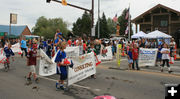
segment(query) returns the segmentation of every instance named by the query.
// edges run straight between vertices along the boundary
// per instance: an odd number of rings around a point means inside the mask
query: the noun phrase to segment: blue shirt
[[[62,62],[62,60],[66,58],[66,53],[61,51],[60,50],[57,54],[56,58],[55,59],[56,64],[58,62]]]
[[[158,48],[158,51],[157,58],[161,58],[162,56],[161,49],[163,48]]]
[[[25,39],[24,41],[23,39],[21,42],[21,48],[27,48],[26,43]]]
[[[7,58],[11,56],[11,55],[14,56],[14,54],[12,50],[10,49],[7,48],[9,47],[5,47],[4,50],[5,53]]]
[[[130,58],[131,59],[133,59],[132,54],[131,50],[130,52],[129,50],[128,55]]]

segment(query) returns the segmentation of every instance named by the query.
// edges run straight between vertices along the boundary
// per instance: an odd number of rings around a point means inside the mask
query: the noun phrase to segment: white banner
[[[51,60],[41,48],[40,50],[40,56],[43,58],[40,59],[39,68],[39,75],[42,76],[49,76],[55,74],[56,74],[56,63],[53,63]]]
[[[4,68],[4,64],[3,63],[6,58],[6,56],[2,53],[4,52],[0,53],[0,69]],[[0,51],[2,50],[1,48]]]
[[[79,47],[77,46],[73,47],[66,47],[66,49],[64,51],[66,52],[66,56],[67,58],[77,56],[79,56]],[[55,59],[57,55],[57,54],[59,51],[59,49],[51,60],[53,60],[51,61],[55,63]]]
[[[158,49],[152,49],[140,48],[139,53],[139,58],[138,62],[139,66],[155,66],[155,65],[157,54]]]
[[[17,53],[22,53],[20,46],[20,43],[17,43],[13,45],[12,46],[11,48],[14,53],[19,52]]]
[[[74,64],[73,68],[70,68],[69,66],[68,71],[68,86],[69,86],[88,77],[96,73],[96,70],[95,59],[94,59],[95,57],[93,52],[91,52],[91,53],[80,56],[75,58],[74,56],[72,59],[72,60]]]
[[[112,60],[113,58],[111,46],[107,46],[109,47],[104,47],[106,48],[101,50],[101,54],[99,56],[98,54],[98,59],[103,61],[104,60]]]

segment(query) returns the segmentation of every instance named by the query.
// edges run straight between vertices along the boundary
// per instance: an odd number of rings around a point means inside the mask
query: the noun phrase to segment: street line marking
[[[111,60],[107,61],[101,61],[101,63],[105,63],[116,62],[116,60]],[[121,59],[121,61],[126,61],[128,59]]]
[[[90,90],[96,91],[100,91],[100,89],[93,89],[89,87],[83,86],[76,84],[72,84],[72,86],[78,87]],[[57,80],[45,77],[41,76],[37,76],[40,78],[45,79],[51,81],[57,82]]]

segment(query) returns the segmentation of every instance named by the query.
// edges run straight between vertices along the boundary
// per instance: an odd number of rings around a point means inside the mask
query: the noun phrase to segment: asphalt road
[[[101,65],[97,67],[97,75],[96,73],[97,78],[96,79],[88,78],[74,85],[69,87],[69,90],[65,91],[59,90],[61,91],[56,91],[55,86],[56,79],[57,81],[59,77],[58,75],[54,75],[49,77],[40,77],[40,81],[38,84],[34,83],[30,85],[26,85],[26,82],[25,77],[27,74],[29,70],[27,66],[26,65],[26,59],[24,58],[16,57],[14,62],[11,63],[11,68],[9,72],[5,72],[2,68],[0,71],[0,99],[93,99],[93,97],[101,95],[110,95],[114,96],[119,99],[164,99],[165,93],[165,88],[164,84],[169,83],[180,83],[180,76],[178,73],[180,68],[178,68],[180,62],[176,62],[174,65],[178,64],[172,68],[176,71],[172,74],[168,74],[167,72],[162,73],[157,69],[160,67],[152,67],[147,68],[147,67],[143,68],[142,67],[140,71],[133,70],[135,71],[129,70],[127,70],[127,61],[126,59],[122,59],[121,65],[120,69],[116,67],[116,63],[115,61],[102,63]]]

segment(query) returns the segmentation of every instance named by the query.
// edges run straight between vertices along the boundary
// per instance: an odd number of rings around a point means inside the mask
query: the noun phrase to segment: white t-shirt
[[[170,53],[170,49],[164,48],[162,48],[161,51],[162,55],[162,59],[170,59],[169,54],[165,54],[162,52],[166,51],[169,51]]]

